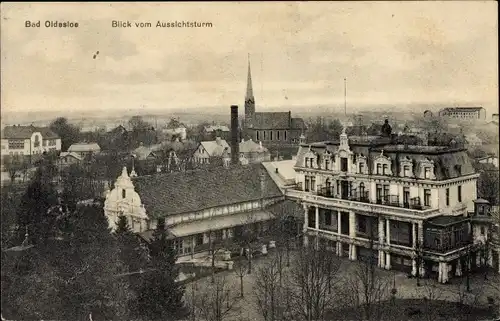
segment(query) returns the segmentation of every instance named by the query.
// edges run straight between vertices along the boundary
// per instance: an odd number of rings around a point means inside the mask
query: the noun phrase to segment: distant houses
[[[77,154],[82,158],[90,157],[91,156],[100,153],[101,149],[100,146],[96,143],[85,143],[81,142],[83,143],[77,143],[73,144],[68,148],[68,152]]]
[[[7,155],[14,156],[27,156],[40,155],[46,152],[57,152],[61,150],[61,138],[47,127],[36,127],[32,125],[28,126],[15,125],[13,126],[7,126],[2,130],[1,137],[1,154],[2,158]]]

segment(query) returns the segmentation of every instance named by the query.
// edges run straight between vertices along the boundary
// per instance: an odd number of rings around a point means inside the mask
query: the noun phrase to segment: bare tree
[[[423,281],[422,287],[419,288],[420,296],[422,296],[424,301],[424,310],[425,308],[424,314],[427,320],[431,321],[435,317],[433,313],[432,304],[434,302],[441,299],[443,293],[434,280],[428,279]]]
[[[313,246],[309,246],[299,249],[295,263],[291,267],[289,284],[290,288],[290,304],[293,315],[307,321],[324,319],[326,311],[336,305],[336,288],[339,283],[338,272],[341,262],[339,258],[322,246],[317,247]]]
[[[283,267],[276,258],[269,263],[259,268],[257,271],[253,290],[257,306],[265,321],[273,321],[284,320],[286,316],[285,313],[287,309],[287,303],[285,299],[287,290],[283,285],[282,279]]]
[[[383,275],[381,271],[377,269],[377,264],[374,252],[374,238],[370,237],[370,247],[369,245],[370,254],[367,259],[356,262],[353,270],[345,283],[344,291],[346,291],[345,299],[349,301],[357,308],[358,316],[359,320],[377,320],[381,318],[383,311],[381,303],[389,297],[391,287],[391,283],[389,279]]]
[[[198,314],[206,321],[223,321],[227,319],[236,312],[236,304],[238,300],[231,295],[231,286],[226,280],[225,276],[217,276],[214,281],[214,282],[206,286],[202,291],[198,291],[196,301]]]
[[[19,156],[15,155],[6,155],[3,160],[5,169],[8,172],[11,184],[14,184],[17,172],[22,170],[23,166],[23,162],[21,158]]]
[[[241,255],[237,261],[236,260],[236,265],[234,269],[235,274],[239,277],[240,281],[240,297],[243,298],[244,296],[244,285],[243,280],[248,270],[248,261],[242,256]]]
[[[226,249],[229,243],[228,243],[227,239],[222,239],[222,236],[218,237],[217,233],[223,231],[212,230],[212,229],[208,231],[209,241],[209,253],[211,261],[212,276],[211,277],[213,283],[215,280],[215,263],[217,254]]]
[[[257,221],[254,215],[247,216],[242,222],[240,226],[236,227],[234,237],[236,242],[240,245],[241,249],[241,255],[246,253],[248,262],[248,274],[251,274],[252,270],[252,265],[253,247],[259,236],[259,232],[256,225]]]

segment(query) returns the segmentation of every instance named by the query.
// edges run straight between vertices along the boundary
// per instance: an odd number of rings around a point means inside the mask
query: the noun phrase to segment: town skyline
[[[249,53],[257,109],[295,109],[328,106],[342,108],[344,101],[344,78],[347,78],[347,108],[362,108],[368,106],[391,105],[400,110],[416,104],[434,106],[483,106],[490,115],[498,110],[498,68],[491,68],[492,61],[498,62],[496,2],[380,3],[312,3],[225,3],[188,5],[184,3],[164,4],[141,4],[140,8],[126,4],[59,4],[55,11],[52,4],[2,4],[2,114],[22,111],[95,110],[105,109],[109,112],[141,109],[145,112],[180,109],[193,110],[210,106],[221,109],[233,104],[243,106]],[[183,20],[213,23],[211,28],[164,29],[153,27],[156,20],[168,21]],[[25,28],[25,20],[41,20],[79,22],[79,28]],[[153,28],[111,28],[111,20],[151,21]]]

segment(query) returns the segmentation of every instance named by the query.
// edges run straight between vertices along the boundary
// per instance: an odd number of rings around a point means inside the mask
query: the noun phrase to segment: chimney
[[[232,164],[236,166],[239,162],[239,152],[238,125],[238,107],[237,105],[233,105],[229,108],[231,108],[231,156]]]

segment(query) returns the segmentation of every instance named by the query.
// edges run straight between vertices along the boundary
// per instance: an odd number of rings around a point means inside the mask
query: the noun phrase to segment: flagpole
[[[344,108],[345,116],[347,115],[346,108],[346,78],[344,78]]]

